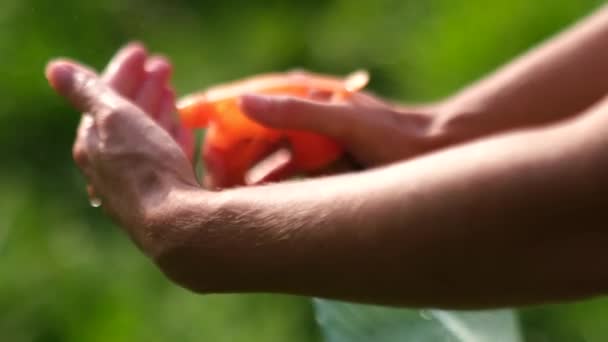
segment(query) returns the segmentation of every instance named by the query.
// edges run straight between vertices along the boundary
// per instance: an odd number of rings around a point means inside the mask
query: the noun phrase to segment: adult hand
[[[157,216],[158,208],[179,189],[199,188],[190,161],[168,133],[150,118],[155,113],[154,109],[147,115],[141,108],[152,108],[150,94],[145,94],[148,83],[135,77],[136,73],[120,72],[107,74],[121,75],[115,77],[107,76],[104,81],[88,69],[73,62],[60,60],[51,62],[47,67],[46,75],[51,85],[58,94],[66,98],[80,111],[84,112],[73,149],[74,159],[94,188],[108,214],[126,229],[145,252],[153,255],[162,231],[148,229],[151,219]],[[123,94],[140,94],[132,102],[109,86],[118,87]],[[128,65],[126,60],[120,66]],[[119,83],[116,77],[123,77]]]
[[[175,92],[170,83],[172,67],[169,61],[164,57],[157,55],[150,55],[141,44],[135,42],[126,45],[116,53],[109,63],[101,76],[102,80],[118,94],[136,104],[170,134],[182,148],[188,157],[192,157],[194,146],[194,141],[192,131],[180,125],[175,106]]]
[[[241,98],[241,107],[246,115],[257,122],[270,127],[311,131],[332,137],[342,143],[357,162],[366,167],[381,165],[412,157],[439,147],[441,143],[439,137],[433,130],[434,111],[430,108],[402,108],[365,93],[355,93],[346,102],[330,102],[324,99],[304,99],[288,96],[274,96],[247,94]]]

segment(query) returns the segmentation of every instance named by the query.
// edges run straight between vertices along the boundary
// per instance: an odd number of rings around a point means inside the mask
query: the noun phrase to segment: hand
[[[249,94],[241,97],[241,107],[244,113],[252,119],[270,127],[311,131],[332,137],[342,143],[357,162],[366,167],[377,166],[416,156],[441,146],[438,136],[433,133],[433,114],[430,108],[401,108],[364,93],[356,93],[346,101],[337,103],[320,100],[304,99],[287,96],[272,96]]]
[[[166,58],[159,56],[149,56],[145,48],[140,43],[130,43],[118,51],[108,64],[101,78],[104,82],[120,95],[136,104],[170,134],[182,148],[188,157],[192,158],[194,149],[194,141],[192,131],[180,125],[175,106],[175,93],[170,83],[172,68],[171,64]]]
[[[138,43],[135,42],[128,44],[118,51],[108,64],[101,77],[104,82],[120,95],[135,103],[171,135],[180,145],[189,158],[193,158],[194,146],[194,139],[192,131],[181,125],[176,114],[175,101],[175,93],[170,83],[172,68],[171,64],[166,58],[159,56],[149,56],[144,46]],[[92,201],[98,201],[94,188],[89,183],[87,190]]]
[[[155,241],[162,232],[148,230],[150,218],[155,216],[155,211],[179,189],[199,188],[189,160],[168,133],[150,118],[158,112],[150,104],[152,100],[146,92],[148,83],[135,77],[136,73],[123,72],[109,73],[123,77],[119,83],[112,77],[107,77],[105,82],[91,71],[73,62],[63,60],[51,62],[47,67],[46,75],[52,87],[62,96],[68,99],[76,109],[84,112],[74,147],[74,159],[103,201],[103,206],[110,215],[127,230],[144,251],[154,255]],[[111,83],[123,93],[141,94],[132,102],[109,87]],[[125,67],[128,61],[141,60],[132,56],[118,65]],[[147,115],[141,108],[148,108],[152,111]]]

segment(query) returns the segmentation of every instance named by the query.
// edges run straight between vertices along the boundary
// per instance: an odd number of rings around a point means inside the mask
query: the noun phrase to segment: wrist
[[[251,187],[218,192],[194,191],[186,191],[178,196],[180,208],[171,212],[181,211],[180,220],[174,217],[169,219],[174,225],[177,221],[178,226],[165,225],[162,231],[179,229],[165,249],[153,259],[167,277],[177,284],[197,293],[276,292],[293,292],[306,282],[310,273],[310,266],[319,264],[319,252],[314,250],[318,244],[310,245],[312,237],[308,235],[311,231],[292,221],[312,222],[316,220],[303,213],[293,213],[288,217],[282,214],[292,205],[283,206],[286,197],[266,187]],[[298,216],[303,215],[300,219],[293,219]]]
[[[217,260],[216,252],[217,236],[221,228],[217,223],[215,204],[215,194],[196,187],[177,185],[168,190],[158,201],[149,201],[145,211],[146,215],[141,229],[145,231],[149,241],[148,249],[146,253],[166,276],[170,280],[180,286],[198,293],[205,293],[212,292],[219,286],[215,285],[219,277],[210,275],[217,266],[211,264]]]
[[[169,194],[164,202],[151,211],[151,226],[158,243],[156,253],[150,256],[163,273],[172,281],[178,285],[197,293],[219,293],[260,291],[266,288],[266,280],[271,273],[269,260],[273,251],[271,242],[262,249],[258,246],[265,243],[268,233],[256,217],[263,214],[248,201],[242,201],[239,197],[240,189],[217,192],[210,192],[202,189],[185,187],[176,189]]]
[[[127,209],[127,215],[132,216],[130,222],[121,222],[122,226],[128,231],[134,241],[146,255],[153,259],[158,258],[181,243],[183,232],[180,228],[180,222],[188,218],[181,212],[183,208],[180,203],[186,191],[191,188],[180,183],[167,180],[160,180],[150,184],[147,190],[139,192],[135,204]]]

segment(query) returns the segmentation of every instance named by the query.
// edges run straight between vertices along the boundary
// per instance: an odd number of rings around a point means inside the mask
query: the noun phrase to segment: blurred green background
[[[371,88],[382,95],[405,101],[429,101],[440,99],[505,62],[592,11],[603,1],[585,0],[378,0],[374,1],[330,0],[245,2],[232,0],[216,1],[107,0],[103,1],[63,0],[0,0],[0,341],[320,341],[312,309],[307,299],[269,295],[195,296],[170,284],[98,210],[88,207],[83,181],[70,160],[71,145],[78,117],[65,103],[51,93],[42,74],[46,60],[56,56],[71,56],[100,69],[120,45],[134,38],[143,41],[153,50],[171,57],[175,65],[175,84],[181,94],[215,83],[256,73],[300,67],[322,72],[343,74],[363,66],[372,72]],[[527,341],[608,341],[608,300],[599,300],[523,310],[520,315]]]

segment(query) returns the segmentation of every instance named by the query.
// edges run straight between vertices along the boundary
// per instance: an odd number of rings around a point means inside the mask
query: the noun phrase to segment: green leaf
[[[522,341],[516,316],[513,310],[475,311],[416,310],[392,308],[367,305],[346,303],[316,299],[314,300],[318,323],[327,342],[356,342],[360,341],[389,342],[401,341],[432,342],[517,342]]]

